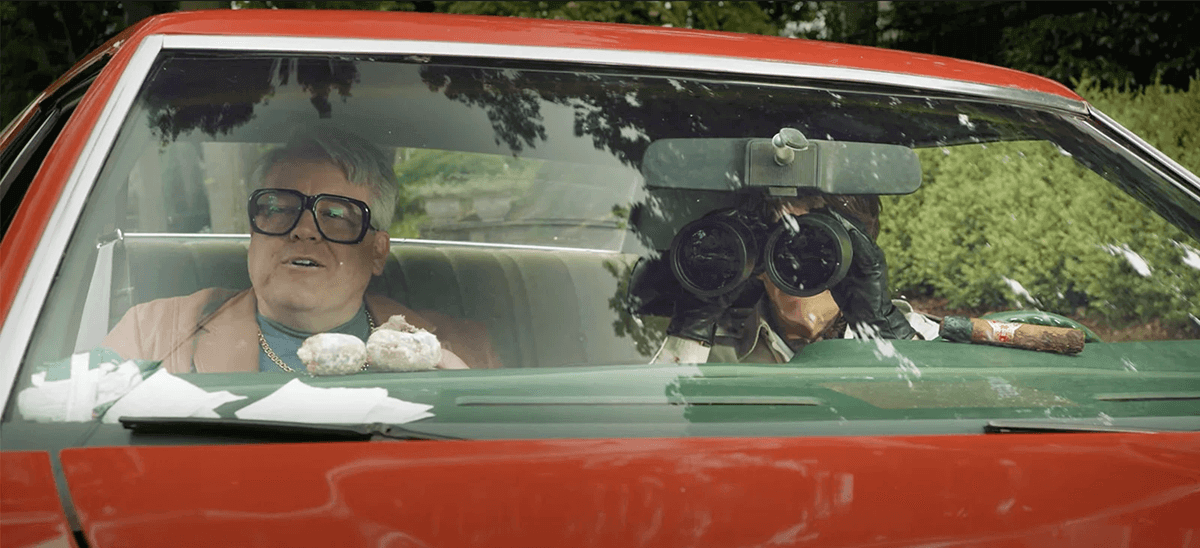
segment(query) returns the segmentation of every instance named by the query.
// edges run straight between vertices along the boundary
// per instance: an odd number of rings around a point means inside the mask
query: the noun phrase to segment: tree
[[[1049,77],[1073,88],[1086,77],[1105,86],[1143,86],[1160,82],[1182,90],[1200,67],[1200,41],[1187,38],[1200,20],[1200,2],[1017,2],[995,1],[969,2],[891,2],[888,9],[876,21],[881,39],[874,45],[959,58],[1004,66]],[[822,8],[834,14],[849,7],[835,2]],[[850,34],[832,39],[856,43],[868,43]]]
[[[1200,41],[1187,38],[1200,21],[1200,2],[1015,2],[990,0],[978,2],[897,2],[601,1],[479,1],[339,1],[333,2],[256,0],[229,2],[237,8],[346,9],[433,12],[610,22],[811,38],[934,54],[1005,66],[1046,76],[1072,87],[1086,79],[1108,87],[1143,86],[1159,82],[1184,90],[1200,68]],[[0,119],[6,125],[29,101],[79,59],[140,18],[177,9],[220,6],[223,2],[6,2],[0,3],[4,47],[0,51],[0,84],[4,93]]]
[[[77,62],[128,26],[146,16],[176,10],[178,2],[42,2],[0,2],[0,28],[2,32],[0,52],[0,124],[6,125],[42,91]]]

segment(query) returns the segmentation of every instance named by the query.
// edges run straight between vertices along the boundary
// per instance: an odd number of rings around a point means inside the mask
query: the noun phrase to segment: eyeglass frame
[[[310,196],[292,189],[276,188],[263,188],[252,191],[247,202],[247,210],[251,231],[270,236],[284,236],[293,231],[306,211],[311,213],[317,231],[325,240],[335,243],[350,245],[360,244],[365,238],[368,231],[379,230],[371,226],[371,212],[368,204],[359,200],[345,196],[334,194],[322,193]],[[360,207],[363,211],[362,226],[357,237],[352,240],[344,241],[331,238],[325,234],[317,217],[315,206],[321,198],[328,198],[344,200]],[[266,232],[255,223],[256,203],[257,198],[270,192],[279,192],[299,196],[302,200],[300,211],[292,224],[288,229],[278,233]]]

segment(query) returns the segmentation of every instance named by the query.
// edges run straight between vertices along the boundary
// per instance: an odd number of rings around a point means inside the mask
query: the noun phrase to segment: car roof
[[[1083,101],[1074,91],[1053,80],[1015,70],[939,56],[829,42],[738,33],[620,24],[502,17],[371,11],[305,10],[216,10],[177,12],[152,17],[139,22],[127,36],[133,44],[145,36],[159,34],[347,38],[406,40],[673,53],[801,64],[831,68],[856,69],[937,78],[1050,94],[1076,101]]]

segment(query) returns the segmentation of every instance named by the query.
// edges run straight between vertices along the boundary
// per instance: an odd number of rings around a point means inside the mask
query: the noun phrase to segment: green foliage
[[[1180,91],[1160,83],[1143,87],[1134,91],[1123,91],[1111,88],[1101,88],[1101,82],[1095,79],[1086,79],[1077,87],[1076,92],[1095,107],[1194,173],[1200,174],[1200,70],[1190,80],[1186,91]]]
[[[1069,86],[1088,75],[1108,87],[1149,85],[1159,81],[1180,88],[1186,87],[1188,79],[1200,65],[1200,41],[1190,37],[1200,20],[1200,2],[1019,2],[987,0],[971,2],[893,2],[880,5],[878,17],[861,21],[844,13],[855,8],[855,2],[820,2],[818,11],[828,23],[819,38],[940,55],[999,65],[1051,78]]]
[[[305,1],[245,0],[245,1],[232,1],[230,5],[236,9],[319,9],[397,11],[412,11],[417,10],[416,2],[376,1]]]
[[[403,149],[403,161],[396,166],[396,172],[401,188],[417,196],[440,195],[468,196],[480,192],[502,192],[511,190],[515,186],[527,187],[544,161],[540,160],[453,151],[418,149]]]
[[[427,220],[424,201],[431,197],[450,197],[470,202],[475,196],[524,194],[544,161],[503,156],[427,149],[401,149],[398,154],[400,161],[394,166],[400,189],[395,221],[389,231],[391,237],[416,238],[421,236],[421,228]]]
[[[1200,22],[1200,5],[1193,2],[1096,2],[1067,9],[1063,6],[1050,6],[1027,13],[1038,16],[1022,24],[1005,27],[1000,62],[1005,66],[1051,78],[1068,85],[1089,76],[1102,85],[1115,87],[1142,86],[1163,82],[1182,88],[1200,63],[1200,43],[1191,34]]]
[[[3,72],[0,78],[0,123],[5,125],[42,91],[77,62],[123,28],[124,15],[118,2],[61,3],[57,2],[1,2],[0,7],[0,20],[3,30],[2,44],[0,48],[0,66]]]
[[[1037,308],[1060,313],[1102,316],[1114,322],[1146,322],[1156,318],[1173,325],[1187,324],[1189,314],[1200,318],[1200,244],[1050,144],[1028,142],[963,146],[919,151],[926,180],[921,191],[911,196],[885,199],[880,242],[888,256],[893,288],[900,294],[944,297],[951,308]],[[1195,78],[1186,93],[1158,85],[1135,92],[1101,91],[1091,86],[1080,90],[1098,106],[1194,171],[1198,167],[1197,130],[1200,125],[1200,86]]]

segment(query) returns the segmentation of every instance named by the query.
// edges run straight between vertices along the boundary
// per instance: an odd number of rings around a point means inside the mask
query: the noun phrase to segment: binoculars
[[[738,209],[724,209],[712,212],[682,228],[672,240],[669,257],[670,269],[684,289],[702,298],[713,298],[729,293],[752,277],[765,271],[772,282],[781,290],[790,295],[804,297],[816,295],[836,284],[845,277],[853,255],[852,245],[845,220],[830,210],[815,210],[803,215],[783,214],[781,219],[770,223],[749,212]]]

